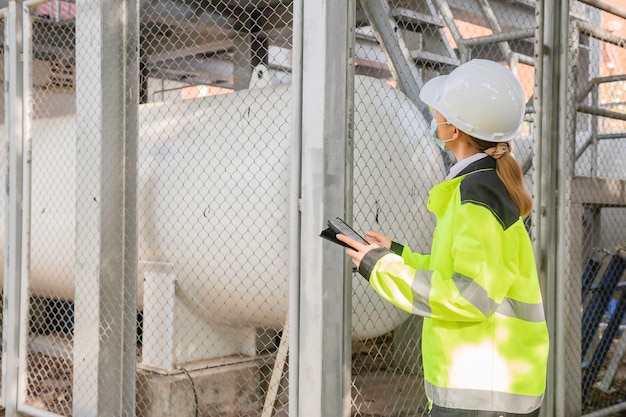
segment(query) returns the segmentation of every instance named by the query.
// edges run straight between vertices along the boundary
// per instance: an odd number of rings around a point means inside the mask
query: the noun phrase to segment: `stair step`
[[[428,15],[415,11],[403,8],[396,8],[391,11],[391,15],[401,27],[417,32],[422,32],[426,29],[432,30],[444,28],[444,24],[439,17]]]
[[[430,52],[418,50],[410,51],[410,56],[416,63],[424,65],[433,64],[442,64],[445,66],[451,66],[456,67],[460,65],[460,61],[458,58],[445,56],[437,54]]]

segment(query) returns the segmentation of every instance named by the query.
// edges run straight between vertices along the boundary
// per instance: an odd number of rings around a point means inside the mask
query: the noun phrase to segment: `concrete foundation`
[[[149,417],[221,417],[259,415],[263,404],[262,381],[263,369],[267,364],[267,360],[259,359],[226,360],[222,359],[213,362],[195,363],[176,371],[165,374],[153,370],[137,367],[137,415]]]

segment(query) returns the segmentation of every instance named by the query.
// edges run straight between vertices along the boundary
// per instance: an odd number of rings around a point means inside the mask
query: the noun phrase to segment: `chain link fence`
[[[32,140],[30,269],[28,274],[29,328],[27,345],[29,351],[26,370],[27,386],[25,404],[60,415],[71,415],[72,406],[73,320],[73,305],[75,274],[76,211],[75,207],[76,157],[76,86],[75,43],[73,25],[75,5],[63,2],[47,2],[27,8],[32,48],[30,52],[32,73],[30,94],[30,123]]]
[[[138,209],[140,274],[143,278],[143,324],[138,376],[138,415],[154,416],[168,409],[187,415],[255,415],[259,412],[286,415],[288,365],[286,360],[288,295],[288,223],[291,55],[292,9],[289,3],[258,4],[217,2],[154,2],[141,9],[142,40],[141,49],[142,98],[147,101],[140,110]],[[161,384],[177,396],[160,401]]]
[[[288,146],[290,137],[291,5],[277,4],[269,6],[158,2],[141,4],[141,78],[138,153],[138,260],[137,368],[137,415],[247,415],[259,411],[285,414],[288,365],[281,343],[288,310],[287,253]],[[98,135],[88,129],[77,130],[77,73],[107,71],[94,61],[76,59],[78,54],[89,55],[77,38],[77,4],[55,0],[29,5],[25,22],[32,37],[31,115],[32,163],[28,329],[25,410],[68,416],[81,407],[74,399],[92,396],[88,382],[96,371],[74,363],[74,322],[92,316],[97,306],[97,289],[86,285],[77,289],[76,255],[97,248],[97,235],[76,237],[77,222],[94,222],[77,200],[77,172],[76,159],[84,151],[96,158],[100,149],[76,148],[84,136]],[[95,300],[90,308],[77,308],[73,299],[79,292]],[[122,299],[103,307],[105,316],[122,307]],[[83,109],[82,118],[98,117]],[[88,347],[81,352],[88,357],[94,350]],[[74,377],[78,369],[84,380]]]
[[[137,313],[130,320],[136,334],[136,416],[287,416],[288,412],[289,214],[293,5],[291,1],[160,1],[140,2],[139,95],[137,155]],[[452,160],[429,141],[428,118],[413,94],[424,82],[473,58],[491,59],[507,65],[520,79],[528,102],[525,128],[513,151],[524,170],[527,188],[534,191],[534,122],[536,3],[530,1],[360,0],[356,2],[354,109],[354,224],[356,230],[377,230],[417,251],[428,252],[435,219],[425,209],[429,189],[444,177]],[[30,193],[30,259],[27,290],[28,306],[26,384],[20,402],[31,415],[75,416],[94,394],[90,382],[97,371],[75,358],[91,357],[98,343],[88,337],[107,338],[109,333],[91,332],[88,322],[98,308],[103,308],[105,320],[129,300],[115,299],[105,307],[84,300],[98,299],[98,288],[80,283],[90,256],[98,249],[99,218],[89,212],[102,201],[89,201],[78,193],[89,188],[89,162],[99,160],[101,149],[89,148],[101,133],[89,126],[100,116],[89,111],[89,74],[109,71],[105,64],[89,59],[88,40],[77,37],[81,8],[72,1],[54,0],[26,4],[24,24],[31,39],[27,62],[31,69],[29,126],[32,150]],[[566,399],[574,415],[603,409],[621,402],[626,394],[623,333],[626,209],[623,202],[626,161],[624,19],[577,1],[572,1],[569,46],[573,53],[568,81],[568,151],[573,162],[566,178],[568,214],[563,236],[576,265],[566,275],[568,309],[583,310],[564,319],[571,348],[565,349]],[[428,403],[424,393],[420,353],[421,319],[386,305],[356,273],[353,278],[351,415],[356,416],[428,416]],[[77,341],[75,323],[85,329]]]
[[[572,22],[571,49],[573,53],[572,66],[577,69],[572,72],[575,93],[569,96],[568,106],[576,110],[575,116],[568,120],[575,128],[575,135],[571,138],[573,157],[572,211],[581,217],[573,219],[568,235],[573,242],[581,242],[582,276],[578,283],[582,285],[582,295],[581,346],[582,371],[581,400],[583,413],[597,412],[622,402],[626,391],[626,376],[623,362],[626,339],[622,340],[625,295],[622,291],[626,261],[624,249],[626,242],[625,228],[626,206],[616,197],[623,193],[623,185],[626,178],[625,154],[626,150],[626,120],[623,97],[626,77],[626,52],[624,48],[625,23],[624,4],[619,4],[622,13],[615,14],[579,3],[586,18]]]

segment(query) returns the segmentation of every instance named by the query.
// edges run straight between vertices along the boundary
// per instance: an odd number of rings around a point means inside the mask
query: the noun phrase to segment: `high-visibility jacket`
[[[407,247],[393,242],[391,249],[379,248],[367,252],[358,269],[380,296],[402,309],[424,317],[422,337],[422,352],[426,393],[430,402],[442,407],[526,414],[540,407],[545,389],[549,340],[532,246],[518,209],[510,198],[495,170],[495,160],[488,156],[472,163],[454,178],[442,182],[431,189],[428,208],[436,217],[437,223],[432,241],[430,255],[414,253]]]

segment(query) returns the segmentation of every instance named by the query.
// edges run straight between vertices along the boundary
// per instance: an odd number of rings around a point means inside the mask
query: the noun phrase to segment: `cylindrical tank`
[[[142,304],[142,270],[167,263],[176,276],[176,287],[194,306],[194,312],[207,320],[239,326],[282,328],[288,308],[289,203],[291,122],[291,102],[290,85],[238,91],[227,95],[169,103],[152,103],[141,107],[138,170],[139,249],[138,304]],[[355,153],[358,157],[355,169],[355,218],[362,219],[360,227],[375,228],[374,216],[386,218],[386,230],[429,239],[434,225],[425,209],[427,192],[443,175],[442,163],[437,151],[426,137],[428,125],[414,105],[399,91],[374,78],[355,77]],[[76,173],[75,118],[33,120],[31,252],[30,287],[32,295],[72,300],[74,291],[75,273],[75,191]],[[353,314],[367,319],[353,320],[355,338],[363,338],[383,334],[398,326],[408,316],[379,298],[364,280],[354,277],[353,282]],[[390,181],[385,165],[394,167],[411,181]]]

